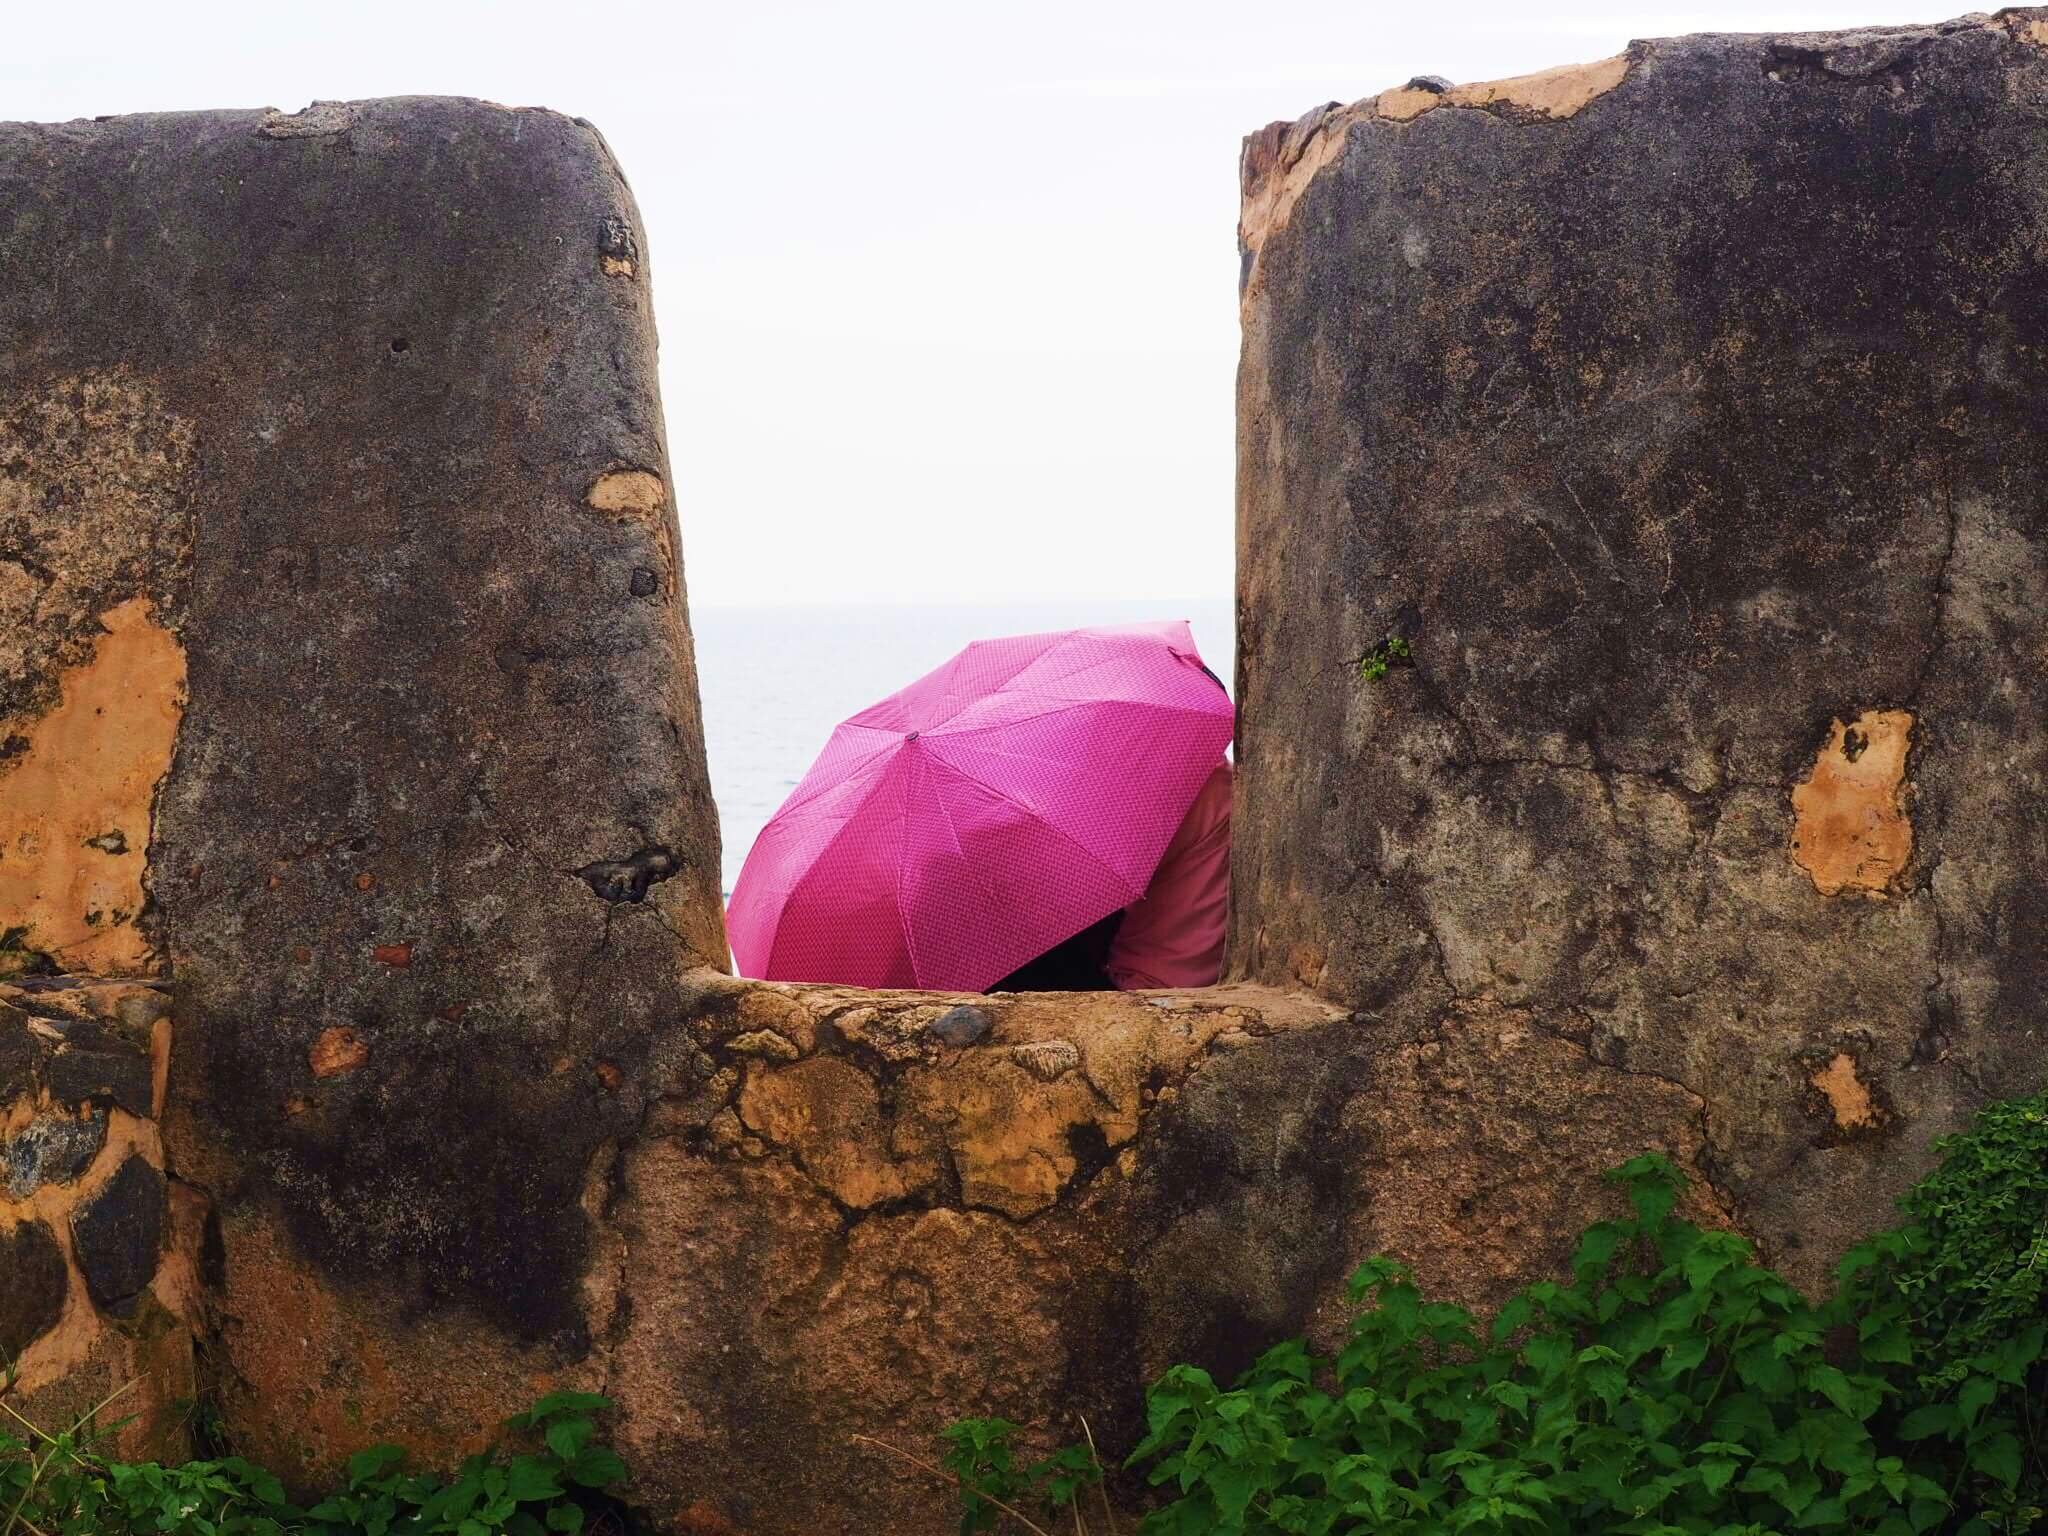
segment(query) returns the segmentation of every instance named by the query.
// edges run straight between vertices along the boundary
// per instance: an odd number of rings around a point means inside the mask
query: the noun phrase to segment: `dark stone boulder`
[[[27,1015],[0,1000],[0,1106],[32,1091],[35,1085],[42,1053],[27,1029]]]
[[[65,1105],[112,1104],[142,1119],[153,1115],[154,1081],[152,1064],[147,1054],[103,1032],[88,1042],[67,1041],[51,1054],[43,1072],[52,1098]]]
[[[0,1362],[10,1361],[57,1323],[62,1313],[69,1281],[63,1254],[51,1229],[38,1220],[18,1224],[11,1232],[0,1234]]]
[[[129,1315],[155,1274],[161,1254],[166,1214],[167,1188],[163,1174],[139,1154],[129,1156],[104,1188],[72,1211],[70,1221],[75,1254],[94,1302],[117,1318]]]

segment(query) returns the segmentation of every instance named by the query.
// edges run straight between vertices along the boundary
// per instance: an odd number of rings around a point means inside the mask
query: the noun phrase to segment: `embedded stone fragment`
[[[6,1177],[8,1193],[16,1200],[25,1199],[45,1183],[68,1184],[76,1181],[87,1169],[106,1141],[108,1119],[105,1110],[96,1110],[82,1117],[41,1116],[0,1145],[0,1173]]]
[[[18,1223],[11,1231],[0,1231],[0,1366],[18,1357],[27,1347],[56,1324],[61,1317],[68,1288],[68,1276],[62,1252],[52,1230],[40,1220]]]
[[[326,1078],[350,1072],[364,1065],[370,1058],[369,1046],[352,1027],[334,1026],[321,1032],[308,1051],[308,1063],[315,1078]]]
[[[974,1044],[985,1038],[991,1027],[991,1019],[986,1010],[972,1005],[959,1005],[948,1010],[927,1025],[928,1032],[936,1039],[949,1046],[962,1047]]]
[[[129,1155],[106,1186],[72,1212],[70,1219],[74,1251],[94,1302],[114,1316],[128,1316],[155,1273],[161,1255],[168,1192],[163,1174],[138,1153]]]
[[[42,1053],[29,1033],[26,1014],[0,999],[0,1107],[33,1088]]]
[[[1865,711],[1849,724],[1836,719],[1807,779],[1791,791],[1796,823],[1791,845],[1793,858],[1810,875],[1817,890],[1829,897],[1850,889],[1881,895],[1891,890],[1912,856],[1913,832],[1901,792],[1914,718],[1905,710]]]
[[[1080,1052],[1072,1042],[1060,1038],[1030,1042],[1013,1047],[1010,1052],[1011,1057],[1042,1082],[1052,1082],[1081,1064]]]
[[[728,1049],[737,1054],[754,1056],[773,1061],[790,1062],[797,1060],[801,1053],[795,1044],[776,1031],[763,1029],[742,1033],[728,1042]]]

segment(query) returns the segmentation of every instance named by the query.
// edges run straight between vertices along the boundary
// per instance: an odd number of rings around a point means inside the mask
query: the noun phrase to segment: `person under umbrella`
[[[973,991],[1031,982],[1029,963],[1099,925],[1133,925],[1121,952],[1109,931],[1094,983],[1190,985],[1213,978],[1227,893],[1228,745],[1235,723],[1228,697],[1202,664],[1186,622],[1077,630],[975,643],[925,677],[841,724],[808,774],[757,839],[735,885],[728,922],[742,974],[776,980]],[[1147,900],[1170,849],[1179,874]],[[1194,912],[1184,932],[1176,912]]]

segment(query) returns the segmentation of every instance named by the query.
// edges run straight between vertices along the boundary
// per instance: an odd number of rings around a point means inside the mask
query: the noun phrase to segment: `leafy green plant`
[[[599,1441],[595,1415],[611,1405],[596,1394],[552,1393],[506,1424],[526,1451],[495,1447],[465,1460],[451,1479],[406,1471],[404,1450],[384,1444],[353,1456],[345,1484],[308,1508],[294,1507],[277,1477],[237,1456],[170,1466],[112,1460],[101,1448],[119,1425],[97,1426],[105,1402],[60,1432],[39,1430],[0,1399],[14,1433],[0,1433],[0,1536],[390,1536],[570,1536],[598,1529],[593,1516],[612,1522],[612,1502],[601,1493],[627,1473],[621,1458]]]
[[[1384,678],[1393,666],[1413,666],[1412,644],[1408,639],[1396,635],[1388,637],[1366,654],[1360,664],[1362,678],[1370,683]]]
[[[1814,1306],[1731,1233],[1704,1230],[1674,1215],[1685,1181],[1665,1158],[1645,1155],[1616,1170],[1633,1215],[1587,1228],[1573,1256],[1571,1282],[1530,1285],[1485,1326],[1464,1308],[1426,1301],[1400,1264],[1375,1258],[1352,1277],[1356,1313],[1342,1350],[1326,1359],[1294,1340],[1272,1348],[1229,1390],[1192,1365],[1173,1368],[1147,1394],[1147,1433],[1130,1458],[1165,1495],[1141,1526],[1147,1536],[1438,1536],[1472,1532],[1567,1536],[1768,1536],[1772,1533],[1981,1536],[2043,1529],[2042,1388],[2047,1331],[2040,1260],[2048,1117],[2039,1098],[1992,1111],[1905,1203],[1918,1222],[1873,1239],[1844,1258],[1835,1296]],[[953,1430],[966,1533],[990,1528],[987,1495],[1026,1505],[1034,1492],[1004,1453],[1014,1426],[977,1420]]]
[[[1900,1203],[1912,1222],[1851,1253],[1844,1265],[1843,1307],[1864,1319],[1887,1318],[1906,1355],[1895,1362],[1928,1399],[1909,1424],[1915,1432],[1967,1435],[1979,1452],[1962,1487],[1964,1498],[2001,1522],[1992,1529],[2022,1530],[2048,1522],[2048,1358],[2038,1342],[2048,1322],[2048,1092],[1989,1106],[1968,1132],[1935,1142],[1942,1161]],[[1988,1457],[1996,1472],[2017,1466],[2017,1476],[1985,1478],[1976,1462]]]
[[[1912,1249],[1887,1269],[1892,1288],[1908,1302],[1916,1335],[1924,1343],[1923,1365],[1942,1380],[1959,1380],[1964,1362],[2048,1314],[2048,1092],[1987,1107],[1969,1132],[1935,1142],[1942,1164],[1907,1195],[1901,1204],[1912,1221]]]
[[[886,1442],[856,1434],[854,1442],[871,1445],[955,1485],[961,1500],[960,1536],[1018,1528],[1032,1536],[1052,1536],[1052,1532],[1024,1512],[1031,1507],[1042,1511],[1051,1524],[1070,1522],[1075,1536],[1089,1536],[1089,1518],[1084,1511],[1084,1494],[1092,1487],[1102,1497],[1103,1532],[1115,1536],[1117,1523],[1102,1489],[1103,1473],[1085,1419],[1081,1421],[1087,1444],[1067,1446],[1042,1459],[1020,1462],[1014,1445],[1021,1427],[1000,1417],[960,1420],[943,1431],[944,1452],[937,1466]]]

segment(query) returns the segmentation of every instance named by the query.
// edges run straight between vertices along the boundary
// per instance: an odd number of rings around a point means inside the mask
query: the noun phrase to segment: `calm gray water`
[[[756,835],[803,776],[837,723],[927,672],[974,639],[1163,618],[1188,618],[1206,662],[1227,684],[1233,677],[1234,628],[1228,599],[1204,601],[1146,601],[960,606],[733,608],[692,609],[712,784],[722,819],[724,889],[728,895]]]

